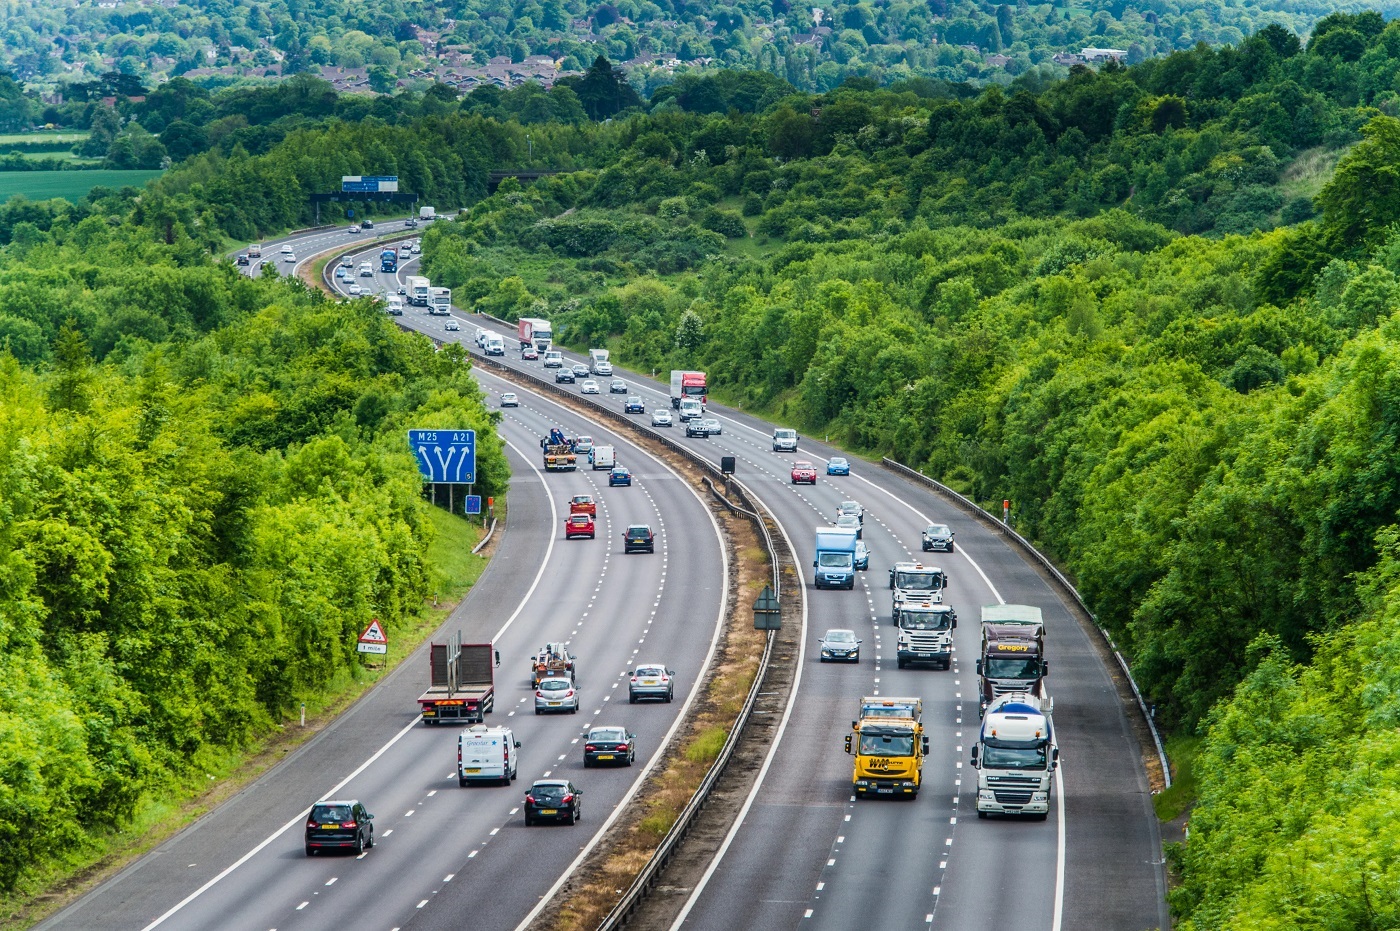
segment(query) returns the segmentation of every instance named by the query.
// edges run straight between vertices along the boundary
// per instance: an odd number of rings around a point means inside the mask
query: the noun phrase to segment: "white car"
[[[348,289],[348,293],[352,296],[359,296],[364,293],[364,289],[358,284],[351,284]]]
[[[589,379],[583,382],[580,387],[581,394],[600,394],[600,388],[598,384],[595,380]]]
[[[519,400],[517,394],[513,392],[504,392],[500,397],[500,405],[502,408],[507,407],[519,407]]]
[[[291,253],[283,253],[283,262],[289,264],[295,264],[297,261],[295,254]]]
[[[658,409],[653,411],[651,419],[651,425],[655,427],[669,427],[673,425],[672,417],[670,412],[665,410]]]
[[[353,225],[348,229],[349,234],[357,234],[361,232],[361,229],[359,225]]]
[[[420,254],[422,250],[420,244],[416,242],[411,246],[411,254]]]
[[[456,319],[450,319],[444,323],[444,329],[448,331],[460,331],[460,325]]]

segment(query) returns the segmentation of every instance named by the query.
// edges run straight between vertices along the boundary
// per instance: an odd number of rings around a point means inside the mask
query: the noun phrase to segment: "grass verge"
[[[366,666],[354,675],[342,674],[325,691],[306,696],[306,727],[300,726],[299,711],[277,724],[254,745],[240,749],[209,747],[202,749],[181,779],[142,799],[130,824],[117,831],[90,837],[88,845],[59,868],[37,880],[42,892],[0,898],[0,931],[18,931],[49,917],[247,786],[348,708],[417,648],[441,624],[483,573],[494,541],[475,557],[469,552],[486,534],[485,528],[432,507],[429,513],[435,532],[425,555],[433,570],[434,595],[422,605],[416,616],[392,628],[388,654],[375,666]]]
[[[1171,787],[1153,795],[1153,806],[1160,821],[1167,822],[1174,821],[1188,811],[1197,798],[1199,790],[1195,764],[1202,745],[1202,738],[1181,735],[1168,738],[1165,748],[1173,769],[1173,781]]]

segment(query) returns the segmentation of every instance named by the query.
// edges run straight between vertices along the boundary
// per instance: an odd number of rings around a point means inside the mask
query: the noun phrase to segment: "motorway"
[[[601,426],[590,426],[550,402],[524,394],[521,407],[501,412],[512,473],[508,523],[488,568],[440,633],[462,631],[464,642],[494,642],[503,661],[496,673],[497,701],[487,723],[509,725],[522,745],[519,779],[514,787],[458,787],[455,770],[455,727],[421,725],[415,700],[427,683],[426,648],[421,648],[339,718],[233,797],[41,925],[56,929],[458,928],[469,913],[476,928],[510,928],[522,922],[600,836],[648,772],[698,690],[701,673],[715,648],[726,603],[728,564],[718,526],[693,488],[664,464]],[[375,815],[375,847],[362,854],[305,856],[300,828],[309,804],[319,798],[361,798]],[[613,443],[634,474],[633,487],[608,489],[605,472],[544,475],[536,469],[539,436],[555,424]],[[577,715],[535,716],[526,659],[552,639],[567,641],[578,660],[582,707]],[[524,828],[520,802],[532,779],[569,778],[583,790],[583,817],[579,825]],[[629,768],[584,770],[581,735],[594,724],[622,724],[639,735],[637,763]],[[627,705],[627,675],[634,664],[663,661],[677,671],[676,702]],[[599,503],[597,539],[564,541],[561,528],[571,494],[591,492]],[[622,555],[621,531],[633,522],[650,523],[658,535],[657,553]]]
[[[1140,750],[1115,681],[1091,638],[1056,592],[1006,541],[926,488],[856,460],[851,477],[820,477],[817,486],[792,486],[788,474],[794,459],[811,459],[821,468],[837,450],[804,438],[796,455],[771,451],[771,424],[713,403],[708,410],[725,428],[719,437],[685,439],[680,426],[668,433],[708,455],[735,454],[741,478],[773,512],[796,550],[801,571],[812,564],[812,529],[832,522],[838,502],[853,498],[864,505],[871,567],[852,592],[818,591],[807,584],[806,648],[798,685],[758,787],[711,871],[690,895],[677,926],[696,929],[862,927],[973,929],[1144,929],[1169,927],[1158,830]],[[974,662],[979,642],[979,606],[999,602],[1035,604],[1044,611],[1061,762],[1049,820],[1041,822],[975,818],[975,773],[967,763],[978,725]],[[894,561],[915,558],[921,530],[933,520],[948,523],[957,532],[957,551],[937,560],[950,574],[949,602],[960,612],[952,670],[897,669],[885,571]],[[924,770],[924,788],[916,801],[854,800],[850,791],[851,763],[841,748],[860,695],[920,695],[932,751]],[[457,341],[479,356],[474,337],[481,324],[505,337],[507,347],[519,345],[508,328],[456,310],[448,320],[411,307],[395,322],[443,342]],[[864,641],[861,665],[831,667],[817,662],[815,640],[832,627],[855,627]],[[669,386],[618,370],[648,409],[669,405]],[[375,272],[370,289],[392,294],[417,264],[416,256],[393,274]],[[545,379],[551,374],[510,350],[501,363]],[[620,411],[623,395],[602,394],[595,399]],[[567,363],[587,359],[566,352]]]
[[[1004,540],[919,485],[857,460],[850,477],[820,477],[816,487],[790,485],[787,472],[796,457],[821,462],[838,451],[804,438],[797,456],[770,451],[771,424],[712,403],[725,432],[709,439],[677,439],[713,456],[737,455],[741,479],[776,515],[805,572],[812,559],[812,527],[828,524],[839,501],[853,497],[864,505],[871,566],[851,593],[808,588],[800,679],[756,788],[711,872],[691,891],[677,928],[759,928],[1136,929],[1169,927],[1159,838],[1139,749],[1111,671],[1058,595]],[[515,927],[579,857],[604,816],[629,792],[626,771],[588,778],[583,825],[557,841],[548,827],[523,836],[515,790],[459,790],[452,779],[451,730],[414,726],[412,703],[423,682],[416,657],[321,734],[242,793],[48,923],[61,928],[150,928],[161,915],[169,928],[404,927]],[[575,639],[589,715],[651,631],[651,616],[688,619],[667,628],[664,656],[689,684],[703,662],[722,596],[722,556],[708,514],[680,482],[617,436],[621,460],[638,475],[638,488],[601,493],[615,535],[628,520],[665,520],[666,553],[609,562],[607,541],[553,542],[567,494],[592,488],[590,473],[544,478],[534,471],[539,434],[551,423],[583,431],[581,419],[517,386],[524,405],[502,423],[513,450],[510,528],[495,559],[447,629],[464,628],[469,640],[497,636],[505,663],[497,722],[508,717],[525,745],[521,780],[575,766],[570,743],[584,724],[509,714],[526,694],[523,659],[545,639]],[[971,813],[976,775],[966,764],[977,721],[974,675],[978,606],[999,601],[1032,603],[1044,609],[1061,763],[1048,821],[979,820]],[[957,553],[939,556],[951,579],[949,599],[961,616],[952,671],[895,668],[885,569],[913,555],[921,529],[932,519],[957,531]],[[853,800],[843,740],[860,694],[922,695],[932,750],[917,801]],[[329,790],[369,801],[382,841],[366,858],[305,859],[297,832],[306,805]],[[861,665],[819,665],[814,642],[829,627],[855,627],[865,641]],[[461,341],[474,356],[477,317],[455,311],[458,331],[412,307],[396,322],[442,341]],[[646,706],[619,719],[642,735],[643,754],[658,747],[678,706]],[[287,236],[301,259],[345,243],[349,252],[375,252],[342,229]],[[668,404],[667,386],[618,371],[650,408]],[[416,259],[391,276],[375,272],[372,289],[393,291]],[[508,366],[546,378],[538,364],[507,353]],[[480,366],[474,368],[489,393],[505,390],[505,383]],[[611,431],[596,423],[584,431],[606,439]],[[597,398],[620,409],[621,394]],[[263,247],[270,259],[283,239]]]

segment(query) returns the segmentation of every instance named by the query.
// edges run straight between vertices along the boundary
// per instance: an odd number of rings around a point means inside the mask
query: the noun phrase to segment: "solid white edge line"
[[[784,527],[775,517],[775,522],[794,555],[794,564],[803,595],[797,668],[790,694],[782,719],[752,788],[724,840],[672,925],[672,931],[680,928],[699,899],[733,843],[760,791],[784,736],[795,706],[805,665],[805,647],[807,639],[808,607],[805,585],[805,575],[800,558],[796,558],[796,548]]]
[[[651,772],[663,758],[663,750],[667,747],[686,718],[704,679],[704,674],[696,677],[689,695],[651,758],[634,779],[631,787],[614,808],[612,813],[526,917],[520,923],[514,931],[524,931],[543,910],[608,832],[609,828],[620,818]],[[729,554],[718,522],[700,494],[668,464],[639,445],[629,441],[639,452],[655,461],[674,476],[695,498],[710,519],[723,560],[724,571],[721,603],[708,653],[701,668],[708,671],[712,663],[725,627],[724,620],[728,610],[728,592],[731,569]],[[577,413],[541,393],[510,383],[563,410]],[[592,421],[604,430],[623,436],[600,421]],[[497,374],[497,380],[508,381]],[[474,366],[474,371],[485,372]]]
[[[283,826],[236,861],[141,930],[151,931],[223,879],[305,818],[304,812]],[[503,441],[518,453],[535,472],[544,485],[551,509],[551,529],[549,545],[533,582],[514,612],[492,639],[493,644],[502,636],[520,614],[538,586],[548,566],[555,544],[553,529],[557,524],[558,513],[554,498],[538,468],[519,448],[502,437]],[[418,724],[420,719],[416,719],[407,725],[356,769],[316,801],[323,801],[334,796],[342,788],[371,765]]]
[[[1065,794],[1062,765],[1057,774],[1059,784],[1056,788],[1057,806],[1057,847],[1055,891],[1052,924],[1052,931],[1062,931],[1065,878],[1066,841]]]

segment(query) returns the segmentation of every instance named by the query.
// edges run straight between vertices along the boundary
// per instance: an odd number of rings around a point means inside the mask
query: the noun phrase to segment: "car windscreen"
[[[948,612],[911,612],[907,610],[901,612],[899,625],[902,630],[945,630],[950,629],[950,618]]]
[[[627,532],[628,539],[639,539],[644,540],[650,537],[651,533],[647,528],[641,527],[637,528],[629,528]]]
[[[828,631],[824,639],[828,643],[853,643],[856,639],[853,632],[848,630],[837,630],[833,631]]]
[[[859,751],[861,755],[901,757],[912,756],[914,738],[909,736],[869,735],[861,734]]]
[[[641,677],[652,677],[664,675],[664,667],[654,666],[645,666],[636,668],[635,675]]]
[[[323,822],[343,822],[351,820],[352,816],[350,807],[345,805],[327,806],[319,805],[314,807],[311,816],[312,820]]]
[[[945,525],[931,525],[925,532],[931,537],[940,537],[949,535],[951,530]]]
[[[925,591],[936,591],[942,588],[942,574],[929,571],[897,571],[896,576],[896,586],[902,590]]]
[[[626,732],[620,728],[600,728],[590,732],[587,739],[591,742],[622,742],[626,740]]]
[[[569,681],[562,679],[555,679],[551,680],[547,679],[540,683],[540,690],[565,690],[571,687]]]
[[[1046,769],[1047,748],[1043,745],[1036,747],[1016,747],[998,746],[994,740],[990,739],[983,743],[982,767],[989,769],[1017,769],[1040,770]]]
[[[828,552],[820,554],[818,561],[818,565],[822,568],[847,568],[851,566],[852,562],[852,556],[848,553],[835,553]]]
[[[567,791],[567,787],[560,785],[537,785],[531,788],[531,794],[537,797],[544,798],[561,798]]]

